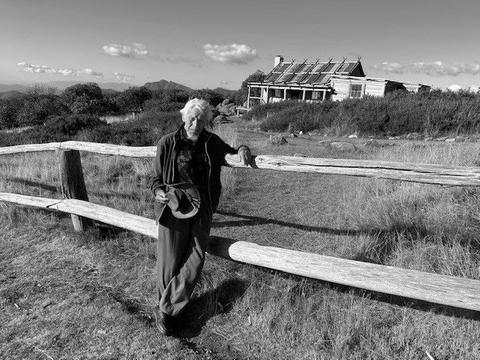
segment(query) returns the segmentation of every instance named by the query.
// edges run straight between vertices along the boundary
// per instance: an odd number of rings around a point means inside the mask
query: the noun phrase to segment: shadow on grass
[[[60,186],[55,186],[36,181],[33,181],[17,177],[7,177],[6,180],[16,183],[24,185],[38,188],[54,193],[60,193],[61,191]],[[88,191],[89,195],[101,198],[108,200],[112,198],[118,198],[134,200],[141,200],[140,196],[136,194],[127,194],[115,192],[111,193],[100,192],[92,191]],[[153,202],[153,195],[152,200]]]
[[[422,300],[418,300],[400,296],[381,293],[379,292],[355,288],[321,281],[319,282],[325,284],[330,288],[345,293],[352,293],[360,297],[366,298],[387,304],[394,305],[401,307],[406,307],[424,312],[431,312],[435,314],[458,318],[461,318],[480,321],[480,312],[472,310],[464,309],[451,306],[438,304]]]
[[[249,281],[233,278],[224,281],[216,288],[208,291],[191,300],[182,314],[175,319],[174,328],[174,336],[185,338],[191,338],[199,335],[203,327],[209,319],[216,315],[230,312],[235,301],[241,297],[249,286]]]
[[[54,186],[38,182],[25,179],[17,177],[10,177],[5,179],[14,183],[17,183],[28,186],[36,187],[50,192],[57,193],[60,189],[55,186]]]
[[[370,232],[363,230],[345,229],[335,229],[324,227],[312,226],[293,223],[280,220],[247,215],[242,215],[231,212],[217,211],[218,214],[244,219],[239,221],[231,221],[213,222],[212,228],[218,228],[238,226],[251,226],[271,224],[283,226],[297,229],[307,231],[325,233],[335,235],[348,235],[355,236],[363,234],[367,234]]]
[[[191,300],[181,314],[175,318],[173,325],[173,332],[172,336],[182,338],[192,338],[199,335],[207,321],[215,315],[228,313],[232,308],[235,301],[242,296],[248,287],[249,281],[234,278],[223,281],[217,288],[210,290]],[[152,306],[136,298],[132,297],[121,289],[97,284],[90,286],[88,290],[95,292],[103,291],[122,305],[123,310],[136,316],[147,324],[153,324],[155,320]]]

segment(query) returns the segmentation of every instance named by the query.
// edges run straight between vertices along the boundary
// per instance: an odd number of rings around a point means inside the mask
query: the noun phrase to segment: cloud
[[[17,66],[21,67],[21,71],[35,73],[45,73],[60,74],[64,76],[79,76],[84,75],[91,76],[97,78],[103,78],[103,73],[94,70],[90,68],[81,69],[63,68],[56,68],[49,66],[45,65],[31,64],[23,61],[18,63],[17,62]]]
[[[374,65],[374,69],[384,73],[397,74],[411,73],[424,74],[432,76],[457,76],[463,74],[475,75],[480,74],[480,63],[445,63],[441,61],[437,61],[433,62],[413,62],[409,63],[385,62]]]
[[[457,92],[461,90],[462,90],[462,86],[461,86],[457,84],[453,84],[449,86],[448,85],[447,90],[449,90],[455,92]]]
[[[58,71],[55,69],[45,65],[31,64],[27,63],[25,61],[17,63],[17,67],[18,66],[22,67],[22,71],[26,72],[39,73],[55,73]]]
[[[164,63],[174,63],[172,64],[180,63],[195,64],[200,62],[200,60],[198,59],[181,56],[156,56],[158,57],[153,57],[157,60]]]
[[[479,93],[480,91],[480,86],[478,85],[471,85],[468,90],[471,92],[475,93]]]
[[[135,76],[127,74],[116,72],[114,74],[115,79],[126,83],[131,81],[134,77]]]
[[[94,69],[89,68],[85,68],[85,69],[78,70],[78,73],[81,74],[97,77],[103,77],[103,74],[100,72],[92,70]]]
[[[473,93],[479,93],[480,91],[480,86],[476,85],[472,85],[468,87],[467,86],[463,86],[456,84],[451,84],[445,89],[454,92],[463,91],[467,91]]]
[[[248,46],[244,44],[237,44],[233,43],[235,44],[226,45],[206,44],[203,46],[205,55],[214,61],[223,63],[228,64],[246,64],[252,61],[258,57],[256,49],[253,49]]]
[[[104,45],[102,48],[105,53],[110,56],[119,57],[128,57],[132,58],[133,57],[144,56],[148,55],[148,51],[145,44],[139,43],[133,43],[130,45],[117,44],[111,43],[112,44]]]

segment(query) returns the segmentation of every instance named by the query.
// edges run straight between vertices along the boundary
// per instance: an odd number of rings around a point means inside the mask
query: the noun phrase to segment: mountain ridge
[[[26,84],[16,84],[0,83],[0,94],[16,92],[25,93],[30,88],[36,85],[55,88],[61,91],[65,90],[68,87],[76,84],[85,83],[89,83],[84,81],[49,81],[51,82],[46,82]],[[148,82],[142,85],[152,91],[177,89],[189,92],[197,90],[176,82],[163,79],[161,80],[152,82]],[[105,82],[105,83],[96,82],[102,90],[110,92],[119,91],[123,91],[133,86],[143,86],[141,85],[136,85],[125,83]],[[226,97],[232,96],[237,90],[232,90],[219,87],[212,90],[224,95]]]

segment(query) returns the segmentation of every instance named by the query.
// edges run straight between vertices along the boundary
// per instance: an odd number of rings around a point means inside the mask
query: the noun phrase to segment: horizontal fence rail
[[[476,167],[458,167],[428,164],[405,163],[369,160],[330,159],[273,155],[258,155],[254,157],[255,161],[254,168],[295,172],[368,177],[438,185],[461,186],[480,186],[480,169]],[[142,147],[137,147],[74,141],[21,145],[0,148],[0,155],[59,150],[75,150],[107,155],[116,155],[129,157],[146,158],[155,157],[156,146]],[[226,159],[228,164],[233,167],[244,167],[236,156],[227,155]]]
[[[326,256],[275,247],[263,246],[243,241],[233,241],[212,236],[208,252],[213,255],[236,261],[273,269],[319,280],[427,302],[480,312],[480,281],[472,279],[429,273]],[[74,199],[51,199],[8,193],[0,193],[0,201],[41,208],[60,211],[85,217],[142,234],[157,239],[157,226],[154,220],[131,214],[93,203]]]

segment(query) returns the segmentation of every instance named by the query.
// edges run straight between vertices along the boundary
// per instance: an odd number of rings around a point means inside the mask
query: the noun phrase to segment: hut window
[[[260,97],[261,95],[261,90],[260,92],[261,88],[259,87],[251,87],[250,90],[250,96],[253,97]]]
[[[362,96],[362,84],[352,84],[350,88],[350,97],[353,98],[361,98]]]
[[[313,91],[312,94],[312,100],[318,100],[322,99],[322,92],[318,91]]]
[[[283,91],[285,90],[281,89],[274,89],[274,97],[281,98],[283,98]]]

